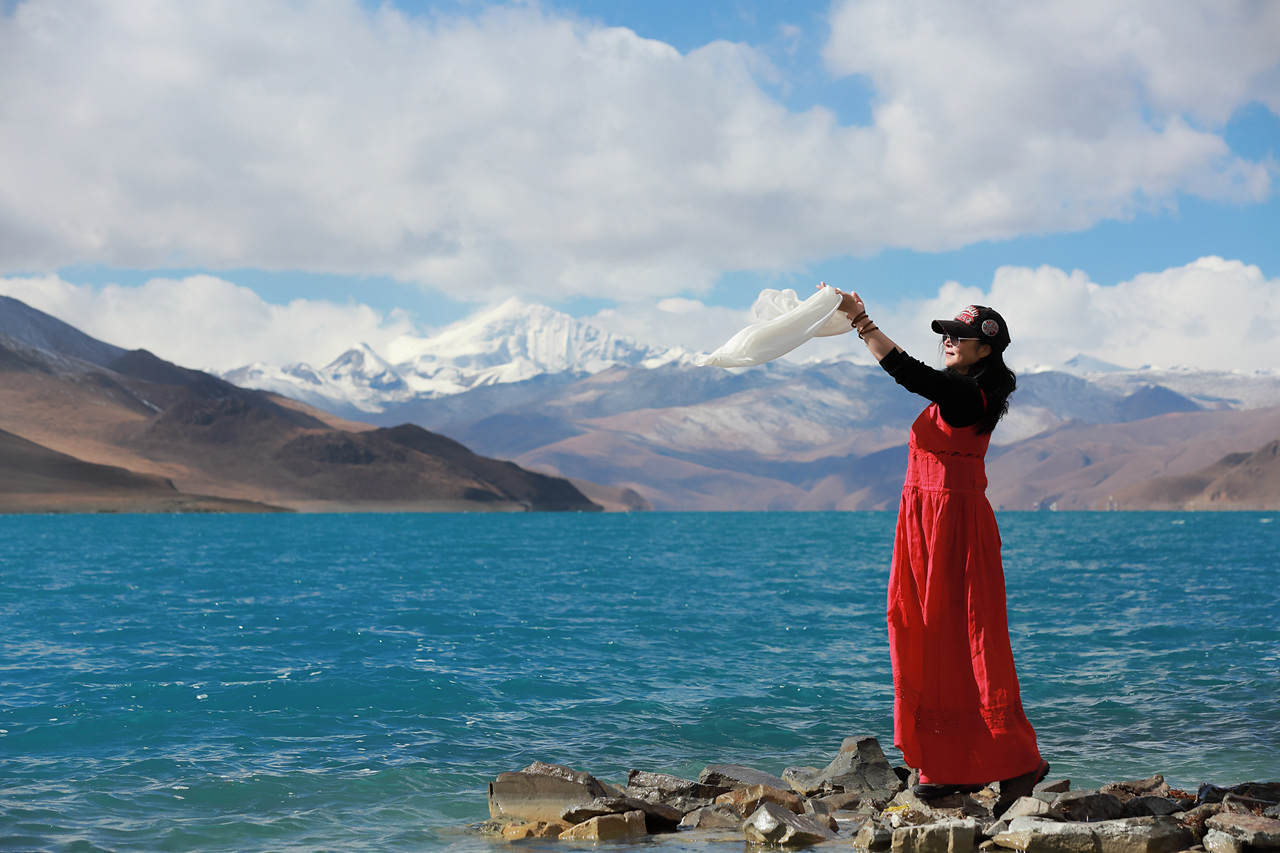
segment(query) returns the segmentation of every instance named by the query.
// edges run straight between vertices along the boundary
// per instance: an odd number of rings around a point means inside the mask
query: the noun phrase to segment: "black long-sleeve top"
[[[902,387],[931,401],[938,404],[941,416],[950,426],[959,428],[974,425],[981,419],[985,409],[985,401],[976,379],[961,374],[953,370],[937,370],[916,359],[899,349],[895,349],[880,360],[880,365]]]

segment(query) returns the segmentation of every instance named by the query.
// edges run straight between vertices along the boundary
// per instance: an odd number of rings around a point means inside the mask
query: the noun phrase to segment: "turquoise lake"
[[[0,528],[0,850],[133,851],[314,851],[510,850],[458,830],[485,818],[487,781],[537,760],[566,764],[618,783],[632,767],[694,777],[708,763],[736,762],[776,773],[791,765],[826,765],[846,735],[876,735],[893,763],[891,685],[884,623],[885,591],[894,522],[893,513],[654,514],[620,515],[6,516]],[[1001,513],[1011,627],[1026,709],[1054,772],[1081,788],[1161,772],[1178,787],[1280,778],[1280,513]]]

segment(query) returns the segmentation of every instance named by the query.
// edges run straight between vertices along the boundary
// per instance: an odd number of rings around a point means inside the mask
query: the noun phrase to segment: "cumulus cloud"
[[[672,297],[653,303],[635,303],[616,309],[603,309],[587,321],[609,332],[656,346],[687,349],[691,352],[709,352],[717,348],[743,327],[754,321],[751,312],[704,304],[700,300]]]
[[[868,296],[868,310],[878,326],[907,351],[927,362],[936,362],[938,338],[928,329],[932,319],[952,317],[968,304],[992,305],[1008,320],[1013,339],[1008,360],[1017,368],[1056,367],[1080,353],[1125,367],[1186,367],[1204,370],[1280,370],[1280,279],[1267,279],[1257,266],[1208,256],[1188,265],[1140,275],[1115,285],[1098,285],[1084,272],[1045,267],[1001,267],[987,289],[948,282],[931,298],[893,303]],[[100,339],[127,348],[144,348],[184,366],[226,371],[253,362],[281,365],[301,361],[320,367],[361,341],[386,356],[396,337],[430,335],[401,312],[382,313],[366,305],[300,299],[281,306],[265,302],[251,290],[209,275],[153,280],[140,287],[76,285],[53,276],[0,278],[0,293],[17,298]],[[651,345],[709,353],[753,320],[749,312],[708,305],[694,299],[670,298],[601,311],[586,320],[603,329]],[[811,340],[788,356],[794,362],[843,358],[870,364],[864,345],[852,334]]]
[[[757,84],[771,73],[763,56],[746,46],[718,42],[683,55],[667,45],[527,4],[486,6],[473,17],[409,18],[386,4],[373,12],[355,0],[228,0],[215,4],[152,0],[24,0],[0,21],[0,272],[51,271],[76,262],[134,268],[252,268],[393,276],[439,288],[458,300],[512,292],[555,300],[584,294],[634,302],[701,293],[726,270],[793,270],[815,259],[895,247],[937,250],[1017,234],[1076,229],[1187,193],[1241,201],[1269,196],[1274,167],[1234,157],[1221,137],[1222,123],[1240,106],[1257,100],[1280,112],[1280,5],[1242,0],[1055,0],[1030,5],[1006,0],[980,5],[849,0],[833,4],[827,62],[835,75],[864,74],[877,92],[872,126],[843,128],[829,110],[789,111]]]
[[[129,349],[146,349],[167,360],[196,369],[228,370],[257,361],[280,365],[303,361],[320,367],[362,340],[381,352],[397,336],[416,331],[408,317],[400,312],[385,314],[365,305],[298,299],[283,305],[268,304],[251,290],[213,276],[197,275],[178,280],[157,278],[139,287],[77,285],[53,276],[0,278],[0,292],[53,316],[100,340]]]
[[[1280,370],[1280,356],[1275,345],[1280,326],[1280,280],[1266,278],[1258,267],[1216,257],[1205,257],[1187,265],[1141,275],[1116,285],[1104,286],[1091,281],[1085,272],[1052,268],[1005,267],[998,270],[987,290],[948,283],[933,298],[885,308],[881,325],[899,344],[928,361],[936,349],[937,337],[928,331],[931,319],[950,317],[971,303],[995,307],[1007,320],[1013,341],[1007,356],[1015,367],[1058,366],[1080,353],[1125,367],[1183,367],[1202,370]]]

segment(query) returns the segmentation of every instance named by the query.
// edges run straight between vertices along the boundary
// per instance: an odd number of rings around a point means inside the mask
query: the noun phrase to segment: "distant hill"
[[[1280,510],[1280,440],[1267,443],[1256,451],[1227,454],[1213,463],[1186,474],[1159,477],[1129,486],[1111,497],[1115,509],[1134,509],[1197,510],[1232,509]]]
[[[0,429],[0,513],[117,512],[249,512],[280,511],[275,507],[252,502],[180,493],[167,479],[154,475],[140,474],[120,467],[92,464],[48,449]]]
[[[413,425],[379,429],[370,425],[345,423],[325,413],[259,391],[240,388],[216,376],[174,365],[142,350],[128,351],[93,339],[17,301],[7,298],[0,302],[0,429],[8,432],[7,450],[0,458],[0,480],[10,508],[39,505],[33,495],[74,494],[85,508],[139,507],[148,502],[157,509],[229,509],[267,508],[263,504],[296,508],[596,510],[600,509],[566,479],[525,470],[514,464],[479,456],[455,441]]]

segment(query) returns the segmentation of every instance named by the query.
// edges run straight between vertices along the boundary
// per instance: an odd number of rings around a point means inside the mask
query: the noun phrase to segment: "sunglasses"
[[[961,341],[972,340],[981,340],[976,337],[955,337],[944,333],[942,336],[943,340],[951,343],[954,345]]]

